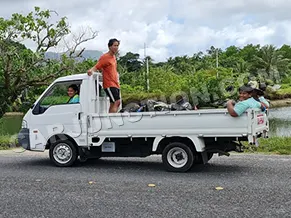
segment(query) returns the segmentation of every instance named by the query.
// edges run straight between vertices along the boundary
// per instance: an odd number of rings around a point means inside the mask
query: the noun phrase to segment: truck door
[[[77,81],[56,82],[43,96],[38,102],[33,109],[30,123],[31,123],[30,129],[32,134],[30,138],[31,140],[31,146],[35,146],[34,150],[44,150],[46,141],[52,136],[58,134],[66,134],[74,138],[78,138],[81,134],[81,123],[79,119],[81,110],[80,97],[80,90],[82,87],[81,85],[82,81],[81,80]],[[74,87],[73,92],[74,96],[72,96],[72,88],[70,87]]]

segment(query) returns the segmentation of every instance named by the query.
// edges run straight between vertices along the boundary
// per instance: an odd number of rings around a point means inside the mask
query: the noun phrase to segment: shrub
[[[266,79],[266,85],[268,85],[273,86],[274,84],[274,82],[272,80],[268,79]]]
[[[281,85],[281,89],[285,89],[291,87],[291,83],[289,84],[283,84]]]
[[[17,142],[17,138],[16,136],[6,135],[0,135],[0,150],[7,149],[11,147],[15,147],[16,146],[18,141]]]
[[[284,77],[286,78],[282,79],[282,84],[287,84],[291,85],[291,77]]]

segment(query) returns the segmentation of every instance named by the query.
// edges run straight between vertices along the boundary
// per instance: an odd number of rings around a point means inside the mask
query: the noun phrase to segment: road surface
[[[91,160],[85,163],[77,163],[74,167],[66,168],[60,168],[53,166],[48,158],[48,153],[38,153],[30,152],[16,153],[12,151],[0,151],[0,217],[55,217],[127,217],[180,217],[291,217],[291,156],[281,156],[233,154],[229,157],[219,157],[215,155],[208,164],[196,167],[187,173],[174,173],[165,171],[160,156],[153,156],[146,158],[106,158],[98,160]]]

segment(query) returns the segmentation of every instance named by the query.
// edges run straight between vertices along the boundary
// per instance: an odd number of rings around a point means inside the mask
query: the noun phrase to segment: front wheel
[[[49,152],[50,160],[57,166],[65,167],[73,165],[77,158],[77,150],[75,146],[71,141],[67,140],[61,140],[63,141],[58,141],[52,145],[51,146]]]
[[[192,150],[186,145],[182,143],[178,142],[174,142],[167,145],[162,154],[162,159],[163,163],[168,171],[179,172],[185,172],[190,169],[193,163],[194,159]]]

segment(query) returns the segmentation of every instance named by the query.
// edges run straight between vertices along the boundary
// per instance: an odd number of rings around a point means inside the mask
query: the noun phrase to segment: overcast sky
[[[8,19],[13,12],[24,13],[32,11],[34,6],[39,6],[43,9],[49,9],[57,11],[60,16],[67,16],[73,31],[77,31],[80,26],[89,26],[99,32],[97,38],[84,45],[87,49],[95,49],[106,52],[108,39],[114,37],[121,40],[120,49],[121,55],[129,51],[140,53],[142,59],[144,52],[144,43],[147,43],[147,53],[156,61],[163,61],[171,56],[190,55],[199,51],[206,51],[211,45],[222,48],[232,45],[243,46],[249,43],[273,44],[279,47],[283,44],[291,44],[291,0],[236,0],[232,1],[228,0],[72,0],[68,1],[58,0],[0,0],[0,15]]]

